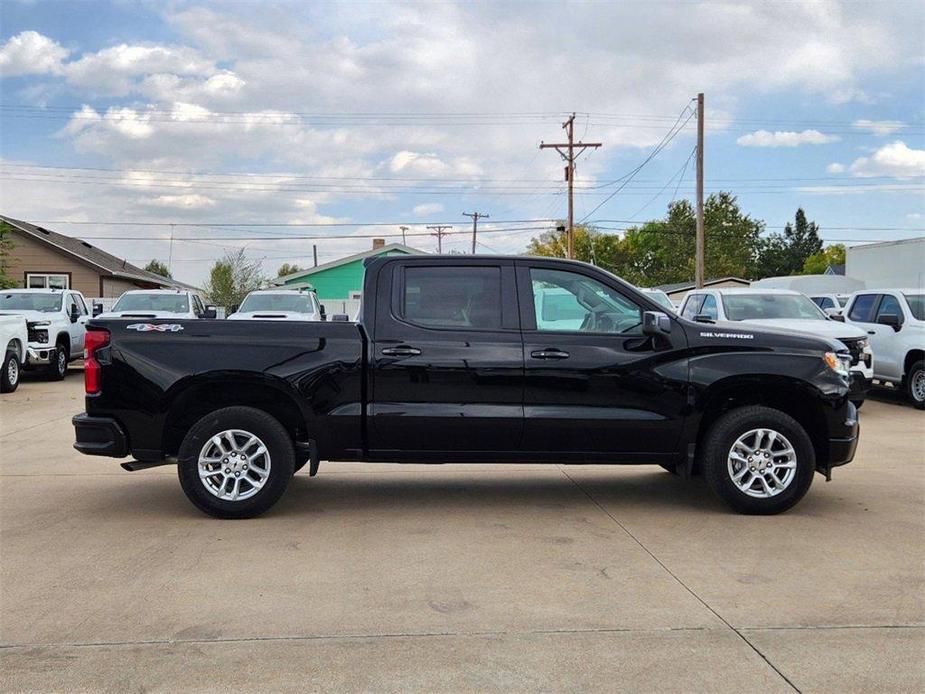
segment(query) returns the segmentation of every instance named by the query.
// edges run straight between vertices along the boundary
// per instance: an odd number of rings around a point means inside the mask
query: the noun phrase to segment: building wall
[[[102,282],[103,293],[101,298],[119,298],[124,292],[141,288],[140,285],[134,283],[128,280],[114,277],[104,276]]]
[[[302,286],[309,284],[314,287],[320,301],[346,301],[352,299],[351,292],[358,292],[362,290],[365,271],[364,264],[365,259],[359,259],[349,263],[316,272],[311,274],[293,278],[286,282],[285,286]],[[401,251],[390,251],[384,255],[406,255]]]
[[[76,260],[70,256],[32,238],[13,228],[10,237],[14,244],[9,258],[8,274],[24,287],[26,273],[58,273],[70,275],[70,288],[80,291],[87,296],[99,295],[100,285],[99,273],[92,267]]]
[[[846,276],[863,282],[866,289],[885,288],[925,288],[925,236],[909,240],[848,247],[846,257]]]

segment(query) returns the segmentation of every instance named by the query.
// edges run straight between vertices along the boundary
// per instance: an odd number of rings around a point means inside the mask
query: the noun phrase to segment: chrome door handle
[[[382,354],[386,356],[416,356],[422,354],[420,349],[408,346],[399,346],[392,348],[386,348],[382,349]]]
[[[538,350],[531,352],[531,357],[537,359],[565,359],[569,357],[569,353],[558,349],[547,349],[545,350]]]

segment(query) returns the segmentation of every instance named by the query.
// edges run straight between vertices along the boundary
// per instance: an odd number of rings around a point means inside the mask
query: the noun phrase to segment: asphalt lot
[[[808,496],[790,513],[768,519],[733,515],[714,499],[701,479],[687,484],[657,468],[586,466],[423,466],[323,464],[316,479],[299,472],[281,503],[264,518],[225,523],[202,516],[184,498],[172,467],[127,474],[112,460],[83,457],[72,450],[71,416],[82,409],[82,374],[74,368],[62,384],[28,379],[15,394],[0,396],[0,653],[3,691],[189,690],[294,691],[805,691],[925,691],[925,417],[888,392],[876,396],[862,409],[862,438],[857,458],[828,484],[818,475]]]

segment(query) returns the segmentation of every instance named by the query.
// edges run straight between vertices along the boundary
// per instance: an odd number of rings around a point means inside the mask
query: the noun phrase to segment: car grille
[[[856,366],[861,362],[864,357],[861,342],[866,338],[839,338],[842,343],[845,344],[849,351],[851,356],[851,366]]]
[[[46,344],[48,341],[48,330],[45,328],[39,328],[31,323],[27,323],[28,341],[32,343],[39,343]]]

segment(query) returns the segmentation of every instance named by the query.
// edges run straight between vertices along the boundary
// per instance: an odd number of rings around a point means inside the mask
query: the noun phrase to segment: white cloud
[[[69,51],[53,40],[34,31],[23,31],[9,39],[0,49],[0,74],[4,77],[11,77],[23,75],[49,73],[58,75],[61,71],[61,63],[67,56]]]
[[[425,216],[438,213],[443,212],[444,206],[439,203],[422,203],[413,207],[413,214],[420,216]]]
[[[871,156],[858,158],[850,165],[849,172],[858,177],[889,177],[904,178],[920,176],[925,176],[925,150],[909,148],[903,141],[897,140],[878,149]]]
[[[905,219],[912,221],[917,221],[922,219],[923,217],[924,216],[920,213],[910,213],[905,215]]]
[[[210,208],[216,206],[216,201],[209,197],[198,194],[182,194],[178,195],[163,195],[141,201],[143,204],[147,204],[158,207],[162,207],[192,209]]]
[[[905,124],[903,122],[895,120],[879,120],[859,119],[853,122],[853,127],[860,130],[868,131],[879,136],[884,136],[892,134],[904,128]]]
[[[755,147],[797,147],[804,144],[811,144],[815,145],[832,143],[840,140],[838,136],[825,134],[813,129],[808,129],[801,132],[785,131],[778,131],[772,132],[765,130],[759,130],[739,137],[736,141],[740,146]]]
[[[842,163],[833,162],[826,167],[826,171],[829,173],[836,174],[845,173],[846,168]]]

